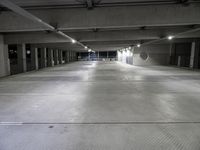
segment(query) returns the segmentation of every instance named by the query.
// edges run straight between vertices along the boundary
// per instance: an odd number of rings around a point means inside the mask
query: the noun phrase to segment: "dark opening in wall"
[[[174,47],[172,51],[171,62],[172,65],[178,65],[178,64],[182,67],[189,67],[190,63],[191,47],[191,43],[175,43]]]
[[[117,55],[117,52],[115,51],[99,51],[101,52],[95,51],[97,52],[81,52],[77,53],[77,56],[79,60],[87,60],[91,61],[100,60],[111,59],[109,60],[116,59]]]
[[[8,51],[10,63],[10,71],[11,75],[19,73],[18,72],[17,67],[18,63],[17,58],[17,45],[8,45]]]

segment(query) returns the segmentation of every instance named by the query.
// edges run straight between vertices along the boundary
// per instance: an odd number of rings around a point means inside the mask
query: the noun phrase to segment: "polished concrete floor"
[[[0,150],[123,150],[200,150],[200,72],[168,67],[150,66],[152,67],[139,67],[123,64],[119,62],[77,62],[69,64],[45,69],[35,72],[30,72],[0,79]]]

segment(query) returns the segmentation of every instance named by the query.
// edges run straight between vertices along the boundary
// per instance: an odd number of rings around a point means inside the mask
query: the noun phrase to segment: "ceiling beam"
[[[161,37],[165,37],[169,35],[174,35],[185,32],[184,33],[186,34],[179,35],[178,38],[195,38],[200,37],[200,31],[192,32],[188,32],[188,28],[184,28],[178,27],[180,28],[166,29],[136,30],[108,31],[90,32],[92,31],[78,32],[67,32],[66,34],[73,38],[78,40],[83,43],[87,42],[104,41],[120,41],[125,40],[123,41],[132,40],[151,40],[160,39]],[[67,43],[71,42],[71,41],[53,32],[28,32],[26,33],[22,32],[20,33],[10,33],[4,34],[4,40],[6,44],[10,44],[31,43],[56,43],[67,42]]]
[[[179,5],[156,5],[153,7],[149,5],[145,6],[133,6],[125,7],[121,6],[117,7],[98,7],[90,11],[83,8],[65,9],[57,9],[45,10],[30,10],[29,12],[40,18],[44,21],[49,24],[53,22],[57,24],[58,30],[62,31],[65,30],[90,29],[94,29],[103,28],[105,29],[110,28],[127,28],[131,27],[154,26],[166,26],[189,25],[200,24],[200,4],[191,4],[187,7],[183,7]],[[25,30],[23,31],[31,31],[36,29],[41,30],[41,26],[37,27],[39,25],[29,20],[16,15],[8,11],[4,11],[0,16],[0,32],[8,32],[8,31],[12,32]]]
[[[40,24],[42,26],[46,27],[47,29],[60,35],[67,39],[67,40],[74,41],[78,44],[83,47],[85,47],[85,45],[80,42],[75,40],[71,37],[61,31],[60,31],[55,27],[54,27],[51,25],[47,23],[38,17],[32,14],[20,7],[13,3],[8,0],[0,0],[0,4],[8,8],[14,12],[32,21],[38,23],[36,24]]]

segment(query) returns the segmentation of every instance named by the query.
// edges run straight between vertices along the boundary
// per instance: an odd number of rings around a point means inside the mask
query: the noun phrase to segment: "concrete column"
[[[181,56],[178,56],[178,62],[177,66],[180,67],[181,67]]]
[[[3,35],[0,35],[0,77],[1,77],[5,76],[10,75],[10,64],[8,54],[8,45],[6,45],[4,44]]]
[[[24,44],[19,44],[21,45],[17,45],[17,58],[18,66],[17,67],[19,68],[17,68],[19,72],[19,73],[24,72],[28,71],[27,70],[26,55],[26,45]]]
[[[199,68],[199,62],[200,60],[199,58],[200,54],[199,56],[200,50],[200,42],[196,41],[195,45],[195,49],[194,62],[194,68],[200,69]]]
[[[190,68],[194,68],[194,64],[195,50],[195,42],[192,42],[191,47],[190,61]]]
[[[90,62],[90,52],[88,52],[88,59]]]
[[[71,51],[70,55],[71,53],[71,63],[73,60],[73,51]]]
[[[98,52],[98,61],[99,59],[99,50]]]
[[[48,49],[47,52],[47,57],[48,55],[47,59],[47,63],[48,67],[50,67],[54,66],[53,59],[53,50],[52,49]]]
[[[38,55],[38,48],[37,48],[33,46],[31,46],[31,69],[34,70],[38,70],[39,68]]]
[[[70,62],[70,51],[66,51],[66,63]]]
[[[77,54],[78,53],[74,52],[74,61],[77,61]]]
[[[41,67],[43,68],[47,67],[47,49],[45,48],[41,48]]]
[[[71,57],[71,63],[73,60],[73,51],[70,51]]]
[[[62,64],[63,58],[62,50],[58,50],[58,56],[59,64]]]
[[[75,55],[73,50],[72,53],[72,61],[75,61]]]
[[[68,51],[68,62],[71,62],[71,51]]]
[[[175,57],[173,57],[173,56],[175,49],[175,44],[174,43],[170,43],[169,55],[168,64],[174,64],[175,59],[174,61]]]
[[[54,56],[54,65],[58,65],[59,64],[58,59],[58,49],[54,49],[56,50],[53,50]]]
[[[69,57],[69,51],[66,51],[65,54],[65,63],[68,63],[70,58]]]

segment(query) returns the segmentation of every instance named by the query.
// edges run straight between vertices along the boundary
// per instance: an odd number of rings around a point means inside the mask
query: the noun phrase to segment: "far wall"
[[[120,52],[118,50],[118,60],[129,64],[145,66],[150,65],[167,65],[169,64],[170,52],[170,44],[154,44],[150,45],[142,46],[139,48],[135,47],[129,50],[124,51]]]

